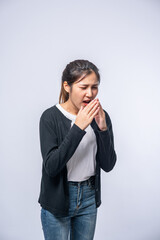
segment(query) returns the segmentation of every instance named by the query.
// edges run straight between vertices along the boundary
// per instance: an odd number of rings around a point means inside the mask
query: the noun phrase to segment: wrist
[[[81,130],[85,130],[84,129],[81,125],[76,123],[77,122],[74,122],[76,126],[77,125]]]
[[[102,131],[105,131],[109,128],[106,127],[104,128],[99,129]]]

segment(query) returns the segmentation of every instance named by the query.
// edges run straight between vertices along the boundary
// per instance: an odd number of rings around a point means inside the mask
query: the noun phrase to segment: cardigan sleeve
[[[75,124],[71,127],[67,134],[59,146],[58,145],[58,139],[56,133],[54,129],[55,125],[50,121],[49,120],[44,118],[42,114],[40,121],[39,127],[40,133],[40,142],[41,150],[43,161],[43,163],[45,170],[50,177],[55,177],[64,168],[66,164],[74,153],[84,135],[85,135],[86,131],[81,129]]]
[[[98,128],[97,132],[96,130],[97,138],[97,143],[98,147],[97,156],[100,166],[105,172],[108,172],[112,170],[116,162],[117,158],[117,156],[114,147],[114,138],[113,133],[111,120],[107,112],[103,109],[105,113],[107,128],[107,129],[108,130],[102,131]]]

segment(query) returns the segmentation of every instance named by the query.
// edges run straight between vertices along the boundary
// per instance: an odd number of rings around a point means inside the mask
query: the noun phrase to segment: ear
[[[65,90],[65,91],[69,93],[70,89],[70,87],[67,82],[68,81],[64,81],[63,86]]]

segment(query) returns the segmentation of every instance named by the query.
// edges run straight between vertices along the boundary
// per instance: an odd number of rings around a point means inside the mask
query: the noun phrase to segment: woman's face
[[[95,72],[90,73],[92,74],[87,75],[84,79],[80,80],[83,76],[75,82],[72,85],[72,89],[70,86],[69,89],[69,93],[68,106],[77,114],[80,109],[82,105],[86,107],[87,103],[88,102],[94,99],[98,93],[98,87],[99,83],[96,75]],[[86,102],[84,101],[88,101]]]

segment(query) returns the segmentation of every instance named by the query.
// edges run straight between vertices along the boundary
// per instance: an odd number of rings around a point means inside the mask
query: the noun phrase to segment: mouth
[[[86,100],[82,102],[86,105],[90,102],[92,101],[90,100]]]

